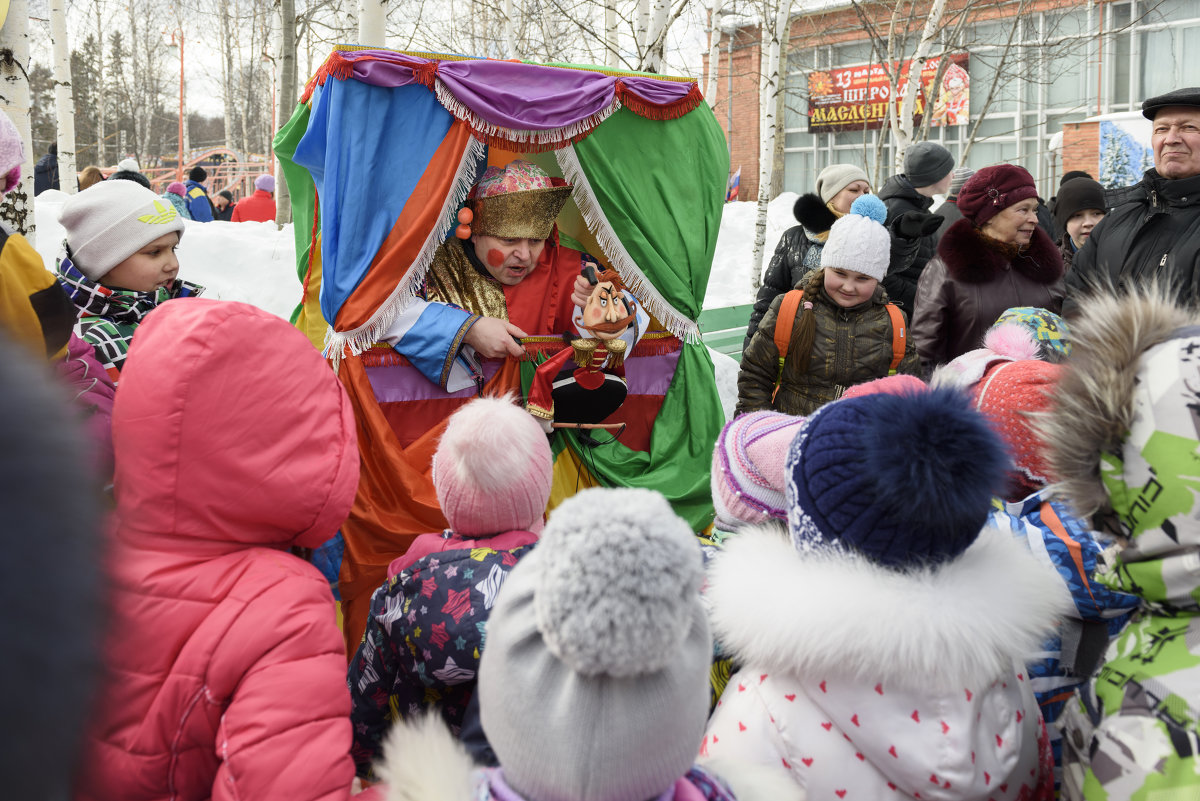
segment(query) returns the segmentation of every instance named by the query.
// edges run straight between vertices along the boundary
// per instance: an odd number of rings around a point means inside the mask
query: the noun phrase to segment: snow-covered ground
[[[207,287],[207,297],[247,302],[287,319],[302,297],[302,287],[296,271],[292,225],[278,231],[273,223],[199,223],[188,221],[179,248],[180,278]],[[753,301],[750,262],[753,247],[755,203],[739,202],[725,205],[704,308],[749,304]],[[51,189],[36,197],[36,248],[51,271],[65,234],[57,218],[66,194]],[[768,261],[782,232],[796,223],[791,213],[797,195],[785,192],[769,204],[764,263]],[[727,417],[731,416],[736,397],[737,363],[732,359],[712,351],[719,392]]]

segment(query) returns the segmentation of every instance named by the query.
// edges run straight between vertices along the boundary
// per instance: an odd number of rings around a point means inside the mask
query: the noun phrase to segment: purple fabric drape
[[[434,69],[437,78],[461,105],[479,118],[496,127],[516,131],[542,131],[560,129],[575,125],[611,107],[621,82],[626,93],[646,103],[659,106],[682,101],[693,92],[696,83],[634,76],[614,76],[582,69],[556,68],[493,60],[438,61],[386,50],[335,51],[325,68],[330,76],[349,77],[374,86],[395,87],[417,82],[431,85]]]

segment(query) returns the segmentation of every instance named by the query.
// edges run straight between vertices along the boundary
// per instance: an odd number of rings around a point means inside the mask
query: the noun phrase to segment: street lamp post
[[[179,108],[178,129],[178,149],[177,172],[176,181],[183,182],[183,165],[184,153],[183,149],[184,137],[184,65],[184,35],[181,29],[177,28],[171,35],[171,47],[177,46],[179,50],[180,64]]]
[[[273,146],[273,139],[276,134],[277,116],[276,82],[275,59],[264,50],[261,56],[261,61],[269,66],[271,74],[271,121],[270,134],[268,138],[268,161],[269,173],[274,177],[275,171],[275,160]]]

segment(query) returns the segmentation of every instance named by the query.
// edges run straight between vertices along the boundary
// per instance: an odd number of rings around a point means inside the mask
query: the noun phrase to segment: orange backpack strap
[[[781,363],[786,356],[789,346],[794,323],[803,298],[803,290],[792,289],[785,293],[783,301],[779,311],[773,335],[774,342],[778,351]]]
[[[891,320],[893,337],[892,342],[893,357],[889,367],[888,375],[895,375],[899,366],[904,358],[906,350],[906,321],[902,311],[894,303],[887,303],[886,308]]]
[[[777,318],[773,334],[773,339],[778,352],[777,371],[772,398],[773,402],[778,391],[782,375],[783,367],[789,347],[794,323],[797,317],[804,294],[803,290],[792,289],[785,293]]]

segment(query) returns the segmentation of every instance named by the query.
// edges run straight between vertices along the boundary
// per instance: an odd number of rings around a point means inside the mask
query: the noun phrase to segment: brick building
[[[1200,85],[1200,58],[1187,58],[1191,46],[1200,46],[1200,0],[1026,0],[1015,2],[949,0],[948,17],[967,6],[970,17],[958,34],[971,86],[967,123],[930,128],[928,138],[946,146],[960,161],[990,91],[994,97],[967,152],[966,166],[977,168],[1002,161],[1022,164],[1034,175],[1045,197],[1052,195],[1064,170],[1083,169],[1112,184],[1142,167],[1139,154],[1111,158],[1101,151],[1125,135],[1106,120],[1139,110],[1142,99],[1182,86]],[[863,167],[878,185],[896,170],[890,132],[865,126],[831,132],[810,132],[810,76],[879,63],[862,17],[886,33],[894,5],[830,1],[820,8],[797,12],[791,19],[786,56],[782,141],[777,144],[775,191],[810,192],[818,172],[830,163],[853,163]],[[756,26],[742,26],[722,34],[715,111],[730,140],[732,170],[741,167],[741,198],[752,198],[757,194],[759,147],[758,74],[761,34]],[[907,14],[909,43],[900,49],[907,58],[919,36],[928,0],[919,0],[915,14]],[[1119,161],[1127,170],[1111,169]]]

